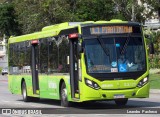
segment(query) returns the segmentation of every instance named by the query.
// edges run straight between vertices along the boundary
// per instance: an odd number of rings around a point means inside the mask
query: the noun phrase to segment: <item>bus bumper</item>
[[[122,98],[145,98],[149,97],[149,90],[150,86],[148,82],[147,84],[140,88],[137,87],[133,89],[129,89],[117,90],[119,89],[115,90],[101,90],[103,89],[96,90],[91,88],[87,86],[85,86],[85,92],[81,93],[80,96],[80,100],[81,100],[80,102],[84,101],[97,100],[97,101],[100,100],[113,100],[117,98],[119,97],[117,96],[122,96]]]

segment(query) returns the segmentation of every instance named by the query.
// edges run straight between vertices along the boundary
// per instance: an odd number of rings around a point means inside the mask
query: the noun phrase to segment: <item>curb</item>
[[[5,82],[9,83],[8,82],[8,80],[0,80],[0,81]]]
[[[150,93],[156,94],[160,94],[160,89],[150,89]]]

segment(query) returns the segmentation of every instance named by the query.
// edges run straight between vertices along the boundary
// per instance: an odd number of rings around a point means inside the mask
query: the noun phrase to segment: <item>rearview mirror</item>
[[[82,48],[82,47],[81,43],[78,43],[77,46],[77,50],[78,58],[81,58]]]
[[[78,47],[77,45],[78,49],[78,53],[82,53],[83,51],[81,43],[78,43]]]

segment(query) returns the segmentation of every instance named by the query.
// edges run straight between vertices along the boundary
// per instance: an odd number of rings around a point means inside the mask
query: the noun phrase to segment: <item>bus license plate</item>
[[[114,94],[114,99],[123,98],[125,98],[125,95],[121,94],[116,94],[115,96]]]

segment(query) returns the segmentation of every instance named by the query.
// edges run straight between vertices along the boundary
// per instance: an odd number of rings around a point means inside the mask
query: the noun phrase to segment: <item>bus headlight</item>
[[[90,87],[97,90],[100,89],[100,86],[95,82],[85,78],[85,84]]]
[[[147,82],[148,84],[148,77],[146,77],[141,80],[140,81],[137,86],[137,87],[141,87],[145,85]]]

